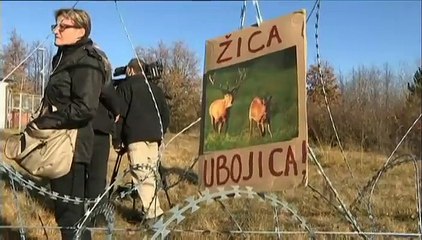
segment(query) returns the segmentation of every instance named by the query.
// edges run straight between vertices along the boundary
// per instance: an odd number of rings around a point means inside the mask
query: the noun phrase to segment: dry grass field
[[[174,231],[170,233],[170,239],[240,239],[242,234],[227,234],[231,230],[238,230],[236,223],[245,231],[275,231],[274,209],[270,203],[244,197],[245,198],[220,200],[224,207],[218,202],[200,204],[201,208],[193,213],[189,211],[184,214],[186,218],[179,224],[171,224],[168,229],[187,230],[211,230],[200,233]],[[381,178],[373,197],[375,215],[381,232],[418,232],[418,224],[415,182],[415,172],[413,164],[407,163],[391,169]],[[19,218],[26,226],[39,227],[44,225],[45,231],[41,228],[27,230],[27,239],[53,239],[60,239],[58,230],[47,228],[56,226],[52,213],[52,200],[46,198],[33,192],[29,194],[19,188],[16,201],[8,179],[2,176],[0,187],[1,225],[19,225]],[[384,163],[388,156],[362,151],[347,151],[346,156],[354,172],[354,179],[349,175],[340,151],[336,148],[320,146],[315,148],[318,159],[347,207],[357,196],[356,185],[360,190]],[[314,231],[353,231],[350,223],[329,204],[308,187],[279,192],[275,194],[287,202],[291,207],[297,209],[299,214]],[[189,135],[181,135],[170,144],[164,154],[163,166],[168,170],[167,179],[169,184],[174,183],[192,163],[197,153],[199,140],[197,136]],[[114,232],[114,239],[141,239],[149,232],[129,230],[143,227],[127,222],[132,208],[132,201],[129,199],[118,202],[115,228],[124,229]],[[185,180],[168,191],[171,201],[181,207],[187,204],[186,199],[191,196],[198,197],[197,175],[197,164]],[[309,184],[320,191],[328,200],[338,206],[314,163],[310,163]],[[279,228],[285,231],[302,231],[300,224],[284,211],[278,211]],[[356,216],[359,227],[365,231],[372,231],[370,221],[363,207],[350,211]],[[0,229],[0,239],[19,239],[19,229]],[[160,190],[159,197],[166,212],[165,219],[172,215],[164,193]],[[336,236],[318,235],[317,239],[357,239],[357,236]],[[248,234],[247,239],[275,239],[276,235]],[[112,173],[117,154],[111,149],[109,168],[109,177]],[[282,239],[306,239],[306,235],[285,235]],[[96,230],[94,239],[105,239],[105,232]],[[122,161],[121,174],[127,165],[126,156]],[[129,182],[130,178],[126,177],[121,184]],[[47,186],[47,182],[40,182],[41,185]],[[168,134],[167,141],[174,135]],[[385,236],[378,239],[392,239]],[[4,141],[4,134],[0,137]]]

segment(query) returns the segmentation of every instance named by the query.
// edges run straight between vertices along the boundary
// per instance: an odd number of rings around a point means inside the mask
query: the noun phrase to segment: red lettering
[[[205,160],[204,163],[204,180],[203,178],[204,185],[205,187],[209,187],[213,185],[214,181],[214,158],[211,158],[211,162],[210,165],[211,169],[210,171],[207,171],[209,161]],[[207,173],[209,172],[210,174],[210,178],[209,176],[210,181],[208,183],[207,178]]]
[[[306,165],[307,159],[307,143],[308,142],[304,141],[302,143],[302,162],[305,166]],[[305,168],[302,172],[303,175],[306,175],[306,166]]]
[[[233,181],[233,182],[238,183],[241,177],[242,170],[241,157],[239,154],[235,154],[232,159],[231,165],[231,169],[230,174]],[[234,164],[237,163],[238,165],[238,172],[237,177],[234,176],[235,168]]]
[[[272,150],[269,157],[269,167],[270,173],[274,176],[281,176],[283,173],[283,171],[277,172],[274,168],[274,154],[277,152],[282,153],[283,149],[281,148],[277,148],[273,150]]]
[[[242,38],[240,37],[238,38],[237,53],[237,57],[240,57],[241,55],[241,48]]]
[[[254,162],[253,155],[254,155],[253,152],[250,152],[249,157],[249,175],[247,176],[243,176],[243,180],[248,180],[252,178],[253,172],[253,160]]]
[[[254,53],[258,52],[262,50],[266,47],[270,47],[273,44],[274,40],[279,44],[282,43],[282,40],[279,33],[278,29],[276,25],[274,25],[270,30],[266,44],[261,44],[263,45],[253,47],[252,44],[254,37],[262,33],[262,31],[258,30],[254,32],[249,36],[248,41],[248,50],[250,53]],[[219,44],[219,48],[220,47],[222,51],[221,52],[218,56],[216,63],[218,64],[229,61],[233,59],[233,56],[226,56],[226,54],[225,54],[231,45],[233,41],[233,40],[228,39],[232,36],[229,34],[224,37],[228,40],[226,40],[220,43]],[[237,58],[241,57],[242,53],[242,41],[243,41],[241,37],[238,37],[237,40],[236,52],[236,56]]]
[[[262,31],[259,30],[255,32],[251,34],[251,35],[248,40],[248,48],[249,52],[254,53],[255,53],[261,50],[265,47],[263,43],[260,47],[259,47],[255,49],[253,49],[251,48],[251,44],[252,38],[256,35],[261,33]]]
[[[204,170],[203,181],[205,187],[209,187],[217,185],[224,185],[229,182],[238,183],[242,181],[247,181],[253,179],[262,178],[264,175],[264,164],[267,159],[263,159],[264,153],[261,151],[255,151],[257,152],[249,151],[249,159],[244,159],[242,162],[242,155],[237,153],[231,156],[219,155],[218,157],[209,159],[204,161],[203,172]],[[286,156],[284,169],[280,165],[282,157],[284,158],[284,149],[280,147],[278,148],[272,149],[268,156],[268,169],[270,174],[275,177],[285,176],[289,176],[291,170],[294,176],[298,176],[298,168],[295,153],[292,146],[288,146]],[[307,159],[307,141],[302,141],[302,163],[306,165]],[[305,177],[306,171],[306,166],[302,172]],[[231,159],[231,163],[227,161]],[[276,156],[277,153],[281,155]]]
[[[217,157],[217,162],[216,175],[217,185],[221,185],[226,183],[228,181],[229,177],[230,176],[228,167],[226,165],[227,159],[225,155],[219,155],[221,156]],[[221,170],[225,170],[226,171],[226,175],[225,179],[222,179],[221,176]]]
[[[224,48],[217,59],[217,63],[220,64],[220,63],[228,61],[232,59],[232,57],[227,57],[223,59],[223,56],[229,47],[233,40],[230,40],[223,42],[218,45],[221,47],[225,46]],[[232,35],[229,35],[225,36],[227,39]]]
[[[258,160],[259,164],[258,167],[259,177],[261,177],[262,179],[263,175],[263,164],[262,153],[260,150],[259,154],[259,158]]]
[[[271,46],[272,40],[274,38],[276,38],[278,43],[281,43],[282,41],[279,35],[278,30],[276,25],[275,25],[271,28],[268,40],[266,46],[267,47]]]
[[[294,175],[297,176],[298,172],[297,168],[297,164],[295,160],[293,151],[290,145],[289,145],[287,153],[285,169],[284,174],[286,176],[290,175],[289,174],[290,168],[290,164],[293,164],[294,171]]]

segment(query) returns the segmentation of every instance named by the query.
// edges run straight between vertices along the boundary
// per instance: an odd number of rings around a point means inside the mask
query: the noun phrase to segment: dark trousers
[[[52,179],[50,183],[52,191],[58,192],[61,195],[67,195],[73,197],[78,197],[82,199],[85,197],[85,188],[86,172],[86,168],[85,164],[79,163],[74,163],[69,173],[57,179]],[[62,229],[69,227],[76,227],[76,223],[83,218],[84,214],[84,204],[82,203],[76,205],[72,203],[64,203],[59,200],[55,200],[55,219],[60,228],[62,226],[61,232],[62,240],[72,240],[76,232],[76,229]],[[84,231],[81,237],[82,240],[90,240],[91,238],[89,231]]]
[[[110,138],[108,134],[97,132],[95,134],[94,141],[93,156],[92,156],[90,165],[88,167],[87,172],[88,176],[86,188],[86,198],[95,198],[104,192],[107,184],[107,173],[108,161],[110,149]]]
[[[107,184],[107,172],[108,162],[110,147],[110,139],[109,134],[99,132],[95,132],[94,142],[93,153],[90,164],[87,169],[87,182],[85,194],[87,198],[94,199],[104,192]],[[91,222],[87,223],[89,227],[94,227],[95,223],[98,219],[105,220],[101,214],[96,217],[91,219]],[[100,202],[101,203],[95,207],[100,208],[102,203],[107,202],[107,195],[105,195]]]

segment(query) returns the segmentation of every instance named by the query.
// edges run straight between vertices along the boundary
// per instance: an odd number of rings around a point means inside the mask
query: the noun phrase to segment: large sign
[[[273,20],[264,21],[259,27],[249,27],[206,42],[205,72],[203,82],[201,134],[199,168],[200,186],[212,190],[218,187],[236,186],[251,186],[256,191],[276,191],[307,184],[307,139],[306,90],[306,12],[302,10]]]

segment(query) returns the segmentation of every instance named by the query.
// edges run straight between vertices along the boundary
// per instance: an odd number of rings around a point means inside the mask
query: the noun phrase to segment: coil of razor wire
[[[410,126],[397,145],[390,155],[387,159],[382,168],[376,173],[375,182],[377,182],[380,178],[383,173],[385,168],[389,163],[391,160],[393,156],[404,141],[406,138],[410,133],[413,128],[421,118],[422,116],[422,112],[415,120],[411,126]],[[371,186],[371,188],[368,202],[368,206],[370,213],[370,218],[374,216],[371,214],[372,210],[372,198],[375,188],[376,184],[375,184]]]
[[[104,214],[110,217],[108,221],[115,221],[111,216],[112,212],[114,212],[114,208],[110,205],[99,205],[101,197],[94,200],[83,200],[79,198],[74,198],[65,195],[61,196],[57,193],[49,191],[45,188],[36,186],[36,184],[29,180],[25,180],[22,175],[18,173],[12,168],[10,168],[6,165],[5,165],[0,160],[0,170],[6,173],[11,179],[11,180],[21,184],[25,188],[38,191],[39,194],[48,196],[54,200],[59,200],[65,202],[69,202],[75,204],[80,204],[84,202],[93,203],[93,207],[90,208],[84,216],[85,219],[81,222],[83,223],[79,225],[75,229],[79,231],[84,230],[84,223],[89,222],[91,218],[97,214]],[[317,48],[317,54],[319,73],[319,77],[322,82],[324,94],[327,106],[336,136],[342,150],[341,144],[338,135],[337,131],[334,124],[327,100],[326,94],[324,88],[324,82],[322,76],[320,59],[319,54],[318,31],[320,1],[318,0],[314,6],[314,8],[317,7],[317,13],[316,34],[315,36],[317,40],[316,46]],[[166,223],[170,224],[173,220],[180,221],[181,217],[177,214],[176,218],[171,221],[167,220],[166,222],[158,222],[156,226],[157,228],[157,232],[161,231],[157,236],[161,235],[161,236],[169,234],[163,234],[168,231]],[[187,210],[196,208],[199,201],[189,197],[187,201],[189,206]],[[258,3],[256,0],[253,2],[257,11],[257,21],[258,25],[262,22],[262,18],[259,9]],[[241,13],[241,27],[243,27],[244,20],[244,16],[246,11],[246,1],[244,1],[244,6],[243,13]],[[343,207],[347,214],[346,215],[349,221],[351,221],[353,225],[357,224],[355,220],[350,216],[345,207]],[[161,120],[152,92],[150,88],[150,92],[154,101],[159,119],[160,119],[161,131],[163,132]],[[170,186],[173,187],[177,185],[181,180],[186,177],[188,171],[185,171],[181,178],[174,184]],[[389,167],[394,165],[392,160],[391,163],[386,164],[384,169],[380,176],[385,171],[387,171]],[[121,198],[128,194],[136,188],[134,187],[127,192],[123,192],[123,194],[119,195]],[[216,196],[210,198],[212,199],[223,198],[228,196],[230,194],[223,194],[220,197]],[[128,38],[131,43],[130,37],[124,25],[123,19],[121,18],[123,27],[125,28]],[[187,169],[191,170],[196,163],[199,158],[196,158],[190,168]],[[105,191],[102,195],[103,196],[111,189],[112,185],[110,185]],[[209,200],[206,192],[202,198],[209,202]],[[374,188],[379,179],[378,177],[374,182],[374,184],[369,185]],[[370,233],[366,233],[358,231],[356,234],[371,235]],[[353,178],[353,174],[349,166],[347,160],[345,160],[350,172]],[[173,218],[180,209],[175,209],[173,213],[174,213]],[[283,233],[286,231],[280,231],[276,229],[275,233]],[[117,6],[117,2],[115,0],[116,8],[120,16],[121,16]],[[267,200],[271,200],[273,197],[263,197]],[[8,75],[9,77],[22,63]],[[306,226],[303,226],[309,234],[310,230],[311,229],[307,229]],[[78,2],[78,0],[73,7],[74,8]],[[117,180],[112,184],[117,184]],[[39,47],[38,47],[33,51],[35,52]],[[139,59],[136,53],[139,65]],[[421,225],[421,219],[418,224]],[[242,190],[239,190],[238,193],[242,192]],[[163,146],[167,146],[173,139],[169,143]],[[394,161],[395,164],[399,161]],[[191,202],[196,202],[195,205]],[[23,224],[20,224],[21,229]],[[163,221],[163,218],[159,219]],[[124,176],[127,172],[125,171]],[[310,15],[312,14],[312,10]],[[136,52],[134,48],[135,54]],[[236,193],[232,193],[236,195]],[[291,212],[295,213],[295,211]],[[176,229],[173,231],[177,231]],[[244,232],[243,230],[240,232]]]
[[[211,192],[207,189],[201,193],[202,196],[196,199],[194,197],[190,197],[185,200],[187,203],[184,207],[174,206],[169,212],[173,214],[165,220],[162,216],[153,226],[155,233],[151,239],[155,239],[161,236],[162,239],[168,235],[171,231],[168,228],[171,223],[175,221],[177,225],[185,219],[185,213],[193,213],[200,209],[200,203],[206,203],[207,205],[217,200],[224,200],[228,199],[232,196],[236,199],[240,198],[243,196],[253,200],[255,198],[261,201],[269,202],[274,207],[279,207],[288,212],[292,215],[293,219],[300,223],[300,227],[307,232],[310,238],[314,240],[314,231],[299,214],[297,210],[284,200],[280,200],[276,195],[272,194],[269,195],[256,193],[251,187],[246,187],[243,189],[238,186],[233,186],[227,189],[223,188],[218,188],[216,192]]]

